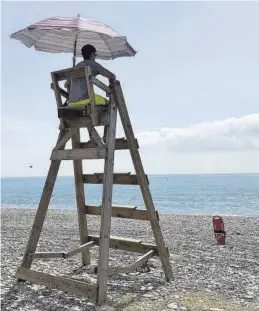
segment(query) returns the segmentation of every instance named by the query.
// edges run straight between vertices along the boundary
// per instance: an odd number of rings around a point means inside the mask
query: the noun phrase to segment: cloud
[[[146,174],[207,173],[235,173],[258,172],[259,164],[259,114],[252,114],[237,118],[231,118],[210,122],[204,122],[180,128],[163,128],[153,131],[136,134],[140,147],[140,152]],[[20,123],[18,119],[5,117],[2,128],[2,176],[46,176],[50,163],[50,154],[56,142],[58,131],[58,124],[51,121],[33,120]],[[129,151],[116,151],[115,160],[115,172],[128,172],[135,173]],[[104,160],[84,161],[84,173],[103,172]],[[71,161],[63,161],[59,175],[73,175],[73,165]],[[82,136],[82,141],[86,141],[88,138],[84,130]],[[33,164],[33,169],[29,169],[29,164]],[[66,149],[71,147],[68,142]],[[117,137],[122,136],[118,132]]]
[[[162,128],[156,131],[147,132],[143,132],[136,135],[143,150],[154,150],[154,147],[162,149],[165,152],[185,153],[190,152],[217,152],[248,151],[259,150],[259,114],[252,114],[236,118],[230,118],[223,120],[199,123],[183,128]]]

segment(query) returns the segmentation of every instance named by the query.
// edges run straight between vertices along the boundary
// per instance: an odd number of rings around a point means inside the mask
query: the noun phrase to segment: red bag
[[[214,232],[217,243],[221,244],[225,244],[226,233],[224,229],[224,224],[223,219],[219,216],[214,216],[213,219]]]

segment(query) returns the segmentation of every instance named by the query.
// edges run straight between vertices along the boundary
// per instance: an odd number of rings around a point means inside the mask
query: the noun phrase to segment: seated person
[[[86,77],[80,77],[78,78],[74,78],[65,82],[65,87],[69,89],[69,93],[68,104],[69,107],[73,107],[81,105],[86,105],[90,103],[89,100]],[[84,61],[79,62],[74,68],[84,68],[88,64],[92,70],[92,74],[94,77],[100,74],[105,77],[111,82],[116,79],[115,75],[103,67],[95,61],[96,55],[96,50],[94,46],[88,44],[83,46],[81,50]],[[95,99],[96,105],[107,105],[107,100],[103,97],[95,93]]]

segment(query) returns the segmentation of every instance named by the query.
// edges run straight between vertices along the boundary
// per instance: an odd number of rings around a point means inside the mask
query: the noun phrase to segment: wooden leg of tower
[[[117,103],[118,108],[122,123],[128,143],[131,155],[135,169],[136,173],[140,186],[143,198],[147,209],[150,213],[152,218],[150,219],[152,229],[159,253],[166,279],[168,280],[173,279],[173,275],[172,270],[169,259],[169,255],[165,245],[159,222],[156,213],[153,201],[146,177],[140,156],[135,140],[134,134],[130,119],[128,113],[122,90],[119,81],[116,81],[115,92]]]
[[[21,266],[24,268],[30,269],[32,262],[33,256],[29,255],[35,253],[40,236],[45,218],[53,190],[58,173],[61,161],[59,160],[51,161],[50,167],[48,173],[40,201],[36,214],[27,245]],[[67,134],[68,130],[61,130],[58,138],[57,145],[63,138]],[[66,142],[59,147],[62,149],[64,149]]]
[[[88,242],[88,234],[86,216],[84,211],[85,207],[85,198],[83,178],[82,160],[74,160],[73,162],[74,168],[75,188],[76,192],[77,208],[78,218],[79,230],[80,240],[81,244],[84,244]],[[72,130],[72,148],[79,148],[80,144],[80,129],[78,128]],[[83,266],[91,264],[90,263],[90,252],[88,248],[86,248],[82,250],[82,264]]]
[[[113,95],[111,99],[109,107],[109,124],[107,130],[107,139],[106,143],[107,149],[107,153],[105,161],[104,173],[103,188],[103,197],[102,201],[101,222],[100,239],[99,250],[98,271],[97,278],[97,303],[101,304],[106,301],[107,291],[108,272],[109,256],[110,230],[111,224],[111,212],[112,199],[113,181],[114,159],[115,144],[116,132],[117,109]]]
[[[108,126],[104,126],[103,140],[105,143],[107,140]]]

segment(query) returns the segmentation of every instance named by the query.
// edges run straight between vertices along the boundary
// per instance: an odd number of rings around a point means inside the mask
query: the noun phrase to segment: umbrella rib
[[[113,57],[113,55],[111,50],[107,43],[106,39],[103,37],[101,33],[99,33],[99,35],[101,38],[102,39],[103,39],[110,52],[111,56],[112,59]]]

